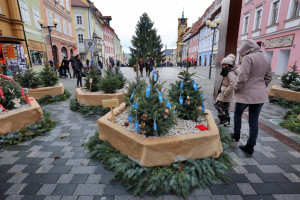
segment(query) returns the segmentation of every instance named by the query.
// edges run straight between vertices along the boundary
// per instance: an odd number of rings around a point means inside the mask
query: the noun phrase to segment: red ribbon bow
[[[0,76],[4,78],[9,80],[14,81],[14,79],[2,74],[0,74]]]
[[[2,106],[4,105],[0,104],[0,109],[1,107],[3,111],[6,112],[8,111]]]
[[[196,125],[195,128],[197,128],[202,131],[207,130],[209,129],[203,125]]]

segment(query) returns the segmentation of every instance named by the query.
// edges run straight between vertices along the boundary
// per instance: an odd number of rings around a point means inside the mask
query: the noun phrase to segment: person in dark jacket
[[[76,76],[75,66],[76,60],[74,56],[72,55],[70,60],[69,61],[71,64],[73,71],[73,78],[77,77]]]
[[[79,54],[75,56],[76,62],[75,60],[75,65],[74,70],[75,68],[75,72],[77,75],[77,87],[79,87],[79,83],[80,83],[80,87],[82,87],[82,78],[81,74],[84,67],[80,59],[80,55]]]
[[[68,73],[70,77],[71,78],[72,78],[69,68],[69,64],[70,62],[66,57],[65,55],[64,60],[63,58],[61,65],[63,70],[64,68],[66,74],[68,71]]]
[[[140,73],[141,73],[141,77],[143,77],[143,70],[144,66],[143,65],[142,58],[139,58],[139,62],[138,62]]]
[[[147,57],[146,64],[145,63],[146,71],[146,76],[149,76],[150,74],[150,68],[151,66],[149,57]]]

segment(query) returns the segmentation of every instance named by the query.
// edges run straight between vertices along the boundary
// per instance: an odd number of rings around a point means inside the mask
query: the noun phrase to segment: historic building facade
[[[49,60],[52,60],[58,67],[64,57],[70,58],[71,54],[77,54],[77,44],[75,43],[73,27],[73,19],[71,13],[71,0],[40,0],[42,17],[44,22],[44,25],[48,26],[49,25],[53,25],[53,19],[56,19],[58,22],[57,27],[51,31],[53,54],[50,44],[49,37],[49,33],[47,29],[44,30],[47,40],[47,44],[48,54]]]
[[[272,70],[275,74],[280,75],[287,72],[294,63],[300,64],[300,58],[299,54],[300,50],[300,0],[271,0],[267,1],[259,0],[243,0],[243,3],[240,23],[239,36],[239,42],[246,39],[254,39],[259,45],[263,53],[269,57],[272,62]]]
[[[183,44],[184,36],[184,35],[188,28],[188,19],[186,18],[184,18],[184,12],[182,12],[182,17],[180,18],[178,18],[178,36],[176,44],[177,42],[177,57],[178,59],[182,58],[184,53],[181,51],[187,47],[183,47],[182,42]]]
[[[0,0],[0,25],[1,23],[0,30],[0,63],[8,65],[13,72],[17,70],[19,66],[24,68],[29,62],[29,56],[27,48],[23,26],[23,22],[21,16],[19,6],[17,0]],[[26,62],[27,59],[27,64]]]

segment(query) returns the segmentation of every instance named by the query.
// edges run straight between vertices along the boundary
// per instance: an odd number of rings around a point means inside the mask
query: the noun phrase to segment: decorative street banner
[[[293,45],[294,35],[289,35],[287,36],[279,37],[271,39],[266,40],[265,44],[265,48],[268,49],[274,48],[289,47]]]

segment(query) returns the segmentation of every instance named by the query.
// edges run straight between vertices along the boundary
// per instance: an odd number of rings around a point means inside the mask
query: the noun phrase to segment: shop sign
[[[265,48],[268,49],[274,48],[291,47],[293,45],[294,35],[289,35],[287,36],[279,37],[271,39],[266,40],[265,44]]]
[[[15,50],[13,46],[11,45],[7,45],[6,47],[7,53],[7,57],[10,58],[15,58]]]

